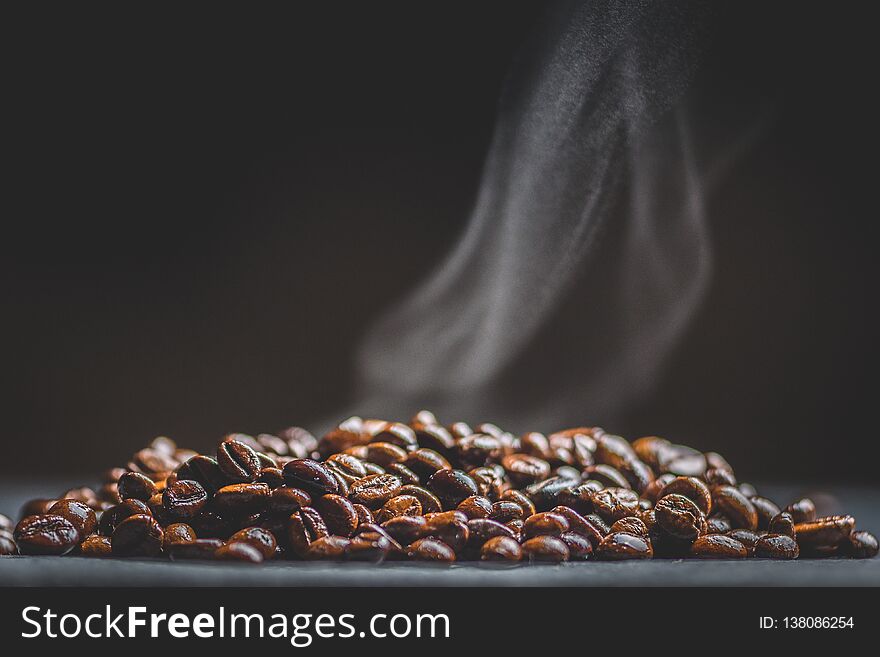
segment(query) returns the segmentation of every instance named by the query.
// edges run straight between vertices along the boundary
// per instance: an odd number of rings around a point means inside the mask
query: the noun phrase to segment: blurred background
[[[186,446],[208,450],[225,432],[270,432],[295,423],[319,432],[363,398],[362,345],[369,328],[438,266],[461,238],[475,203],[504,88],[545,9],[543,3],[486,3],[319,9],[282,15],[175,12],[91,16],[81,8],[8,16],[3,113],[2,358],[3,433],[0,478],[100,473],[161,433]],[[611,405],[583,398],[580,413],[549,427],[543,410],[567,385],[551,368],[586,338],[601,351],[602,336],[583,337],[596,301],[572,284],[494,387],[491,416],[442,418],[494,422],[517,432],[592,423],[631,438],[652,433],[726,455],[745,479],[876,483],[878,448],[873,422],[876,368],[876,160],[878,137],[874,38],[866,21],[786,3],[721,3],[716,7],[689,89],[706,140],[731,117],[755,127],[704,201],[713,261],[706,288],[651,384]],[[389,402],[387,414],[416,411],[419,399]],[[509,415],[497,398],[511,399]]]

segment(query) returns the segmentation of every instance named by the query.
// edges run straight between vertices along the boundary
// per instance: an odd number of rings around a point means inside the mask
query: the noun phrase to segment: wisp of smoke
[[[504,92],[473,213],[460,240],[444,262],[372,327],[359,349],[357,411],[385,416],[428,406],[448,418],[499,421],[512,428],[538,426],[548,429],[568,422],[603,421],[651,389],[665,358],[687,325],[706,288],[711,262],[702,186],[682,98],[696,67],[707,12],[701,6],[682,2],[565,2],[552,6],[515,66]]]

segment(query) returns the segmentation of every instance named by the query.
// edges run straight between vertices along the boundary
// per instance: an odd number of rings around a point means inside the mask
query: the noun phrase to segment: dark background
[[[124,458],[156,434],[169,434],[188,446],[208,450],[223,433],[271,431],[293,423],[309,426],[351,400],[353,351],[365,325],[427,272],[456,241],[472,205],[503,79],[541,5],[504,2],[329,9],[319,14],[185,13],[178,7],[143,14],[59,10],[9,16],[3,96],[2,364],[3,454],[0,475],[96,472]],[[730,110],[766,98],[774,105],[773,123],[736,165],[708,203],[716,262],[711,291],[653,395],[607,427],[631,437],[651,432],[724,453],[749,478],[876,481],[875,393],[876,159],[878,140],[873,40],[867,20],[806,12],[797,4],[723,6],[697,84],[723,91]]]

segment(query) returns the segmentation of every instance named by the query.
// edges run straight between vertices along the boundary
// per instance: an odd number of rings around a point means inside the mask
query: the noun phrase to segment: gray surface
[[[834,559],[782,562],[758,560],[738,561],[689,561],[658,560],[646,562],[605,563],[592,562],[551,566],[496,567],[480,564],[462,564],[451,566],[433,566],[414,564],[330,564],[290,562],[268,563],[257,566],[231,564],[125,560],[97,560],[74,557],[0,557],[0,585],[21,586],[442,586],[880,586],[880,558],[864,561]],[[878,533],[880,526],[880,489],[850,489],[834,489],[834,496],[813,495],[823,512],[832,513],[844,510],[857,516],[859,527]],[[40,485],[5,482],[0,484],[0,511],[14,516],[25,499],[63,490],[74,482],[53,482]],[[804,487],[758,488],[777,501],[788,500],[810,490]]]

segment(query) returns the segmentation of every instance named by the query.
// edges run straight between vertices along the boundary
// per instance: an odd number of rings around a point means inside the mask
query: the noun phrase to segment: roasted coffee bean
[[[707,533],[714,534],[725,534],[731,530],[732,528],[730,521],[724,516],[719,514],[714,514],[706,519],[707,527]]]
[[[609,531],[609,527],[595,516],[591,519],[580,514],[569,507],[563,506],[554,507],[552,512],[557,515],[564,517],[568,523],[569,527],[568,531],[578,533],[588,538],[595,547]]]
[[[752,530],[742,529],[734,529],[727,532],[727,535],[733,538],[743,544],[749,550],[753,549],[755,544],[760,537],[760,535]]]
[[[212,504],[221,513],[241,516],[261,512],[268,508],[271,494],[268,485],[261,483],[241,483],[222,487],[213,498]]]
[[[706,457],[701,452],[682,445],[669,445],[660,449],[658,468],[659,472],[666,472],[681,476],[702,477],[707,469]]]
[[[402,463],[391,463],[386,469],[387,473],[395,476],[405,485],[420,485],[420,479],[418,475]]]
[[[237,542],[249,544],[260,552],[262,559],[272,559],[275,554],[277,546],[277,541],[273,533],[264,528],[256,527],[249,527],[241,530],[232,535],[229,540],[230,544]]]
[[[208,494],[199,482],[192,480],[178,480],[164,490],[162,497],[163,505],[168,514],[175,518],[182,519],[189,519],[195,516],[204,508],[208,501]]]
[[[212,494],[228,483],[216,460],[207,456],[199,455],[189,459],[177,469],[177,479],[198,481],[206,491]]]
[[[139,500],[130,499],[124,501],[119,504],[104,511],[101,515],[98,525],[100,534],[108,536],[112,535],[117,525],[127,518],[133,515],[152,515],[150,508],[144,503]]]
[[[113,555],[121,556],[154,557],[161,553],[164,539],[164,533],[162,528],[156,520],[150,515],[139,514],[128,517],[119,524],[113,532],[111,539]]]
[[[626,517],[614,522],[609,529],[610,533],[625,533],[646,538],[649,536],[649,530],[645,523],[638,517]]]
[[[401,482],[397,477],[387,474],[379,474],[375,475],[369,475],[352,484],[348,495],[352,501],[363,505],[372,510],[378,510],[390,499],[396,495],[401,486]]]
[[[653,472],[649,466],[637,459],[623,463],[618,469],[633,489],[641,494],[653,481],[655,477]]]
[[[516,539],[521,541],[522,537],[522,532],[524,524],[524,520],[513,520],[506,523],[504,525],[513,531]]]
[[[403,462],[407,456],[407,451],[400,447],[394,444],[386,442],[372,442],[366,446],[366,460],[377,464],[386,469],[391,464]]]
[[[428,523],[424,516],[419,515],[411,516],[404,515],[392,518],[382,523],[382,528],[395,540],[403,546],[408,545],[414,541],[424,536],[426,532]]]
[[[478,489],[478,493],[493,502],[497,500],[503,491],[505,485],[503,480],[504,476],[503,467],[499,465],[495,466],[487,466],[471,469],[467,473],[475,482]]]
[[[595,556],[602,560],[614,560],[645,559],[653,557],[653,549],[651,541],[643,537],[624,533],[611,533],[604,537],[594,551]]]
[[[288,537],[290,545],[296,554],[303,556],[306,552],[310,543],[324,536],[329,535],[329,531],[320,513],[312,507],[305,507],[290,516],[288,527]]]
[[[317,444],[317,450],[324,459],[331,454],[342,452],[354,446],[366,445],[371,440],[372,436],[361,429],[339,427],[339,428],[332,430],[320,438]]]
[[[455,440],[450,433],[445,427],[437,425],[422,425],[418,427],[414,427],[415,434],[420,447],[429,449],[437,452],[445,456],[450,456],[455,445]]]
[[[707,534],[697,538],[691,546],[690,551],[692,555],[701,558],[715,558],[724,559],[745,558],[748,554],[748,550],[743,544],[731,537],[720,534]]]
[[[847,556],[860,559],[872,558],[878,555],[878,541],[876,537],[867,531],[855,531],[850,535],[849,539],[842,544],[843,551]]]
[[[537,536],[559,536],[569,530],[570,526],[567,520],[564,516],[551,512],[541,512],[532,516],[525,520],[523,530],[523,537],[530,538]]]
[[[454,551],[459,552],[464,548],[469,538],[469,528],[465,521],[457,518],[451,519],[444,517],[442,513],[428,519],[425,532],[426,536],[437,538],[451,547]]]
[[[406,552],[407,556],[412,559],[418,561],[453,562],[456,560],[456,555],[452,548],[441,541],[433,538],[423,538],[415,541],[409,546]]]
[[[790,514],[786,512],[782,512],[777,514],[769,521],[767,528],[770,534],[782,534],[795,538],[795,525]]]
[[[314,504],[327,526],[328,531],[332,534],[349,537],[353,534],[359,523],[358,513],[353,503],[344,497],[333,494],[329,494],[316,499]]]
[[[214,538],[199,538],[192,541],[186,542],[179,542],[168,544],[167,549],[169,557],[173,560],[214,560],[217,550],[224,545],[224,541]]]
[[[595,437],[595,450],[593,455],[595,463],[608,465],[618,470],[629,461],[638,460],[637,454],[626,440],[619,436],[607,434],[603,434]]]
[[[473,434],[457,440],[453,451],[454,458],[465,469],[470,469],[487,465],[491,462],[496,461],[501,457],[502,446],[499,440],[493,436],[482,434]]]
[[[13,533],[4,529],[0,529],[0,556],[10,555],[14,555],[18,554],[18,549],[14,539]]]
[[[659,456],[661,451],[669,447],[670,443],[668,440],[655,436],[646,436],[633,441],[632,447],[638,458],[654,469],[659,468]]]
[[[20,512],[20,518],[23,518],[34,515],[45,515],[48,513],[48,509],[56,503],[57,499],[39,498],[27,501],[23,506]]]
[[[655,512],[657,524],[663,531],[676,538],[687,540],[693,540],[700,534],[705,522],[701,511],[693,501],[682,495],[673,494],[662,497],[655,506]]]
[[[757,515],[757,528],[760,530],[768,530],[771,520],[780,513],[779,507],[770,500],[761,496],[756,496],[749,499],[755,508]],[[770,532],[774,534],[779,532]]]
[[[581,472],[573,466],[563,465],[551,470],[551,476],[557,477],[568,480],[571,484],[578,484],[581,480]]]
[[[373,513],[366,507],[361,504],[354,503],[353,506],[357,514],[358,518],[358,525],[367,524],[372,524],[375,522]]]
[[[168,546],[175,543],[183,543],[195,541],[197,537],[195,530],[190,525],[183,523],[174,523],[164,528],[163,548],[167,550]]]
[[[569,531],[561,535],[560,539],[565,543],[569,550],[569,559],[572,561],[583,561],[589,558],[593,551],[592,542],[585,536],[578,533]]]
[[[259,473],[256,482],[266,484],[271,489],[279,488],[285,485],[285,483],[282,470],[277,467],[269,467],[267,468],[262,468]]]
[[[550,466],[547,461],[537,457],[524,454],[510,454],[502,458],[502,463],[512,484],[517,488],[522,488],[547,478],[550,473]]]
[[[297,488],[289,487],[284,487],[271,490],[267,507],[270,514],[288,516],[303,507],[312,505],[312,497],[305,491]]]
[[[119,494],[122,499],[137,499],[146,502],[158,491],[153,480],[143,474],[136,472],[126,472],[119,478],[117,489]]]
[[[252,544],[240,541],[231,541],[216,550],[214,557],[216,560],[227,561],[234,561],[248,563],[261,563],[263,560],[263,554],[255,547]]]
[[[412,429],[421,426],[432,426],[440,424],[435,414],[431,410],[423,409],[416,412],[411,419],[409,423]]]
[[[567,561],[570,555],[568,547],[564,541],[554,536],[540,535],[529,539],[523,542],[521,546],[524,557],[533,562],[546,562],[555,563]]]
[[[768,534],[758,539],[754,546],[754,552],[755,556],[760,558],[783,559],[794,559],[798,557],[799,553],[798,543],[791,536],[776,534]]]
[[[567,500],[561,499],[563,493],[569,494],[572,489],[572,481],[561,477],[554,477],[527,487],[524,491],[533,504],[535,511],[546,511],[562,503],[567,503]]]
[[[12,532],[14,529],[15,523],[7,516],[0,514],[0,531],[5,531]]]
[[[345,554],[345,559],[353,561],[365,561],[373,563],[381,563],[394,551],[392,541],[383,535],[373,532],[368,532],[358,535],[351,539]]]
[[[228,438],[219,445],[217,452],[217,462],[222,473],[226,476],[227,480],[233,483],[247,483],[255,481],[263,465],[256,451],[245,443],[232,438]]]
[[[828,547],[837,546],[845,542],[853,532],[856,523],[852,516],[844,515],[838,515],[819,518],[809,522],[797,523],[794,527],[798,544],[802,547]]]
[[[814,502],[808,498],[804,498],[787,506],[783,510],[791,515],[795,524],[810,522],[816,519],[816,508]]]
[[[460,421],[452,424],[447,427],[448,430],[454,439],[458,439],[473,435],[474,432],[470,425],[464,422]]]
[[[216,512],[208,510],[204,510],[189,521],[189,524],[193,527],[199,537],[206,538],[226,538],[236,530],[228,520]]]
[[[729,519],[733,527],[755,530],[758,526],[758,515],[754,505],[741,491],[734,487],[728,486],[718,486],[712,490],[713,501],[717,509]]]
[[[512,538],[505,536],[497,536],[486,541],[483,545],[480,551],[480,557],[482,561],[503,562],[517,562],[521,560],[522,556],[522,549],[519,543]]]
[[[710,487],[726,485],[735,487],[737,484],[736,478],[731,471],[720,469],[709,469],[704,476],[705,481]]]
[[[96,515],[92,508],[83,503],[69,499],[61,499],[49,508],[48,514],[60,516],[69,521],[77,530],[82,539],[94,533],[97,527],[97,520]]]
[[[419,476],[421,480],[425,481],[438,470],[451,469],[451,465],[447,459],[435,450],[422,447],[408,453],[403,464]]]
[[[466,515],[468,519],[481,518],[488,518],[492,512],[493,507],[488,498],[480,496],[470,496],[457,505],[457,509]]]
[[[287,463],[283,469],[284,477],[288,486],[302,489],[316,497],[325,494],[337,494],[339,490],[339,484],[337,480],[325,465],[311,459],[296,459]]]
[[[446,507],[455,507],[466,498],[480,493],[476,483],[469,475],[460,470],[438,470],[427,481],[428,488],[437,496]]]
[[[329,535],[318,539],[311,543],[304,556],[306,560],[342,560],[345,556],[348,549],[351,543],[351,539],[345,537]]]
[[[149,475],[165,472],[170,472],[174,470],[178,464],[176,460],[172,455],[162,451],[149,448],[145,448],[136,453],[129,465],[129,469],[138,472]]]
[[[278,462],[274,458],[269,455],[255,449],[257,455],[260,462],[261,469],[272,468],[278,468]]]
[[[110,537],[93,534],[84,539],[80,545],[80,554],[85,557],[96,558],[106,558],[112,556],[112,546]]]
[[[507,536],[514,539],[516,532],[508,526],[489,519],[482,518],[467,520],[468,533],[467,546],[472,550],[478,550],[487,541],[493,538],[501,536]]]
[[[622,518],[635,515],[639,510],[639,495],[629,488],[607,488],[593,494],[591,499],[594,511],[607,520],[612,522]]]
[[[412,428],[402,423],[394,422],[396,423],[384,423],[381,429],[372,436],[371,443],[387,443],[395,446],[407,451],[411,451],[417,449],[419,445],[416,435]]]
[[[488,517],[493,520],[504,523],[517,519],[523,519],[524,514],[523,509],[520,505],[514,502],[502,500],[492,504],[492,509]]]
[[[737,485],[737,489],[747,498],[749,499],[758,495],[757,489],[753,485],[749,483],[741,483]]]
[[[616,469],[611,466],[604,464],[597,464],[599,465],[590,466],[584,469],[583,478],[596,480],[606,487],[627,488],[631,487],[626,478]]]
[[[339,474],[350,484],[367,475],[363,461],[353,455],[342,453],[338,453],[330,456],[327,460],[324,465]]]
[[[533,515],[536,511],[534,504],[530,498],[522,492],[514,489],[510,489],[502,492],[499,501],[506,501],[513,502],[520,506],[523,512],[523,519]]]
[[[700,480],[694,477],[687,477],[679,476],[670,481],[662,490],[659,494],[658,499],[671,494],[675,494],[682,495],[693,501],[703,514],[707,516],[712,512],[712,497],[709,488]]]
[[[381,524],[393,518],[404,516],[417,516],[422,515],[422,509],[421,504],[416,497],[409,495],[397,495],[386,502],[378,513],[377,521]]]

